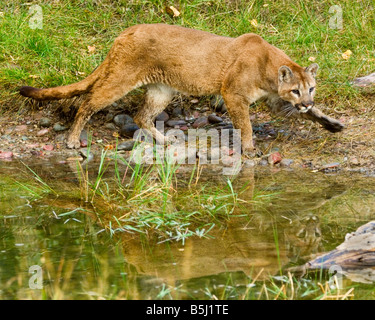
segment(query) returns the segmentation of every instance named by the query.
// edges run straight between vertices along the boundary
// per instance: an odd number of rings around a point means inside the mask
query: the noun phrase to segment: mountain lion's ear
[[[318,64],[314,63],[312,64],[308,67],[305,70],[306,73],[310,73],[315,79],[318,70],[319,68]]]
[[[284,82],[286,83],[290,81],[293,77],[294,76],[292,71],[289,67],[285,66],[281,66],[279,69],[278,73],[279,83]]]

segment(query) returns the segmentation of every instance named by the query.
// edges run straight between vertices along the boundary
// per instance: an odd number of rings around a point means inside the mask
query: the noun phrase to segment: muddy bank
[[[368,108],[364,108],[360,114],[350,110],[344,112],[323,106],[318,106],[322,111],[339,120],[345,125],[344,132],[333,134],[323,129],[317,124],[307,121],[286,119],[272,116],[264,106],[260,105],[250,109],[255,144],[260,152],[258,157],[254,159],[241,158],[244,166],[263,166],[297,168],[325,171],[350,170],[372,173],[375,169],[375,155],[374,151],[375,131],[371,128],[375,117],[373,109],[374,101],[369,98]],[[138,127],[133,121],[134,108],[138,102],[129,99],[115,103],[92,117],[81,136],[81,150],[66,149],[64,141],[75,113],[70,111],[69,117],[59,110],[59,102],[44,104],[36,110],[31,107],[21,115],[5,115],[0,118],[0,159],[4,160],[21,159],[37,157],[47,158],[52,157],[65,161],[85,159],[88,145],[90,146],[90,157],[99,157],[103,149],[112,150],[119,149],[127,158],[134,144],[132,137]],[[221,130],[234,128],[224,106],[219,99],[197,99],[190,97],[179,97],[156,119],[163,124],[165,130],[180,129],[186,136],[189,129]],[[201,151],[197,150],[196,159],[200,159],[204,153],[210,152],[206,149]],[[236,151],[228,150],[230,156]]]

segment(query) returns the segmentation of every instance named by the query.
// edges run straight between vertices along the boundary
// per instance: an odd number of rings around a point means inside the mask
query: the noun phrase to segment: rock
[[[23,132],[27,131],[27,125],[19,125],[15,127],[14,130],[16,132]]]
[[[272,165],[276,164],[281,162],[282,158],[279,152],[273,152],[275,153],[271,153],[268,157],[268,163]]]
[[[294,162],[294,160],[290,159],[283,159],[280,161],[280,165],[283,167],[290,167]]]
[[[59,123],[55,123],[53,127],[53,129],[55,132],[59,132],[67,130],[67,127],[64,126]]]
[[[43,136],[49,132],[49,128],[46,128],[42,129],[35,134],[40,137],[41,136]]]
[[[118,126],[121,127],[125,125],[133,123],[133,118],[126,114],[118,114],[113,118],[113,122]]]
[[[223,113],[227,111],[227,109],[225,105],[224,101],[221,96],[216,96],[212,98],[210,104],[212,109],[213,108],[215,111]]]
[[[122,151],[131,151],[133,149],[134,145],[137,142],[134,140],[128,140],[123,142],[122,142],[118,144],[117,149],[117,150]]]
[[[199,118],[200,114],[200,112],[195,110],[193,113],[193,115],[192,115],[194,119],[195,119]]]
[[[330,171],[334,171],[338,170],[338,168],[340,165],[340,163],[336,162],[332,163],[330,163],[322,166],[319,170],[320,171],[324,171],[328,172]]]
[[[160,113],[155,119],[155,121],[160,121],[165,122],[169,120],[169,116],[168,113],[167,113],[164,111]]]
[[[178,106],[174,108],[172,112],[172,116],[174,117],[178,117],[183,116],[183,111],[181,107],[179,106]]]
[[[266,159],[262,159],[259,161],[259,165],[262,166],[267,166],[268,165],[268,161]]]
[[[51,119],[44,117],[39,120],[39,125],[40,127],[44,127],[46,128],[50,127],[52,123]]]
[[[208,118],[204,116],[203,117],[199,117],[192,125],[193,128],[199,128],[203,127],[208,124]]]
[[[81,139],[80,142],[80,147],[84,148],[88,146],[88,143],[87,139]]]
[[[211,123],[215,124],[223,122],[223,119],[220,117],[214,114],[210,114],[208,117],[208,121]]]
[[[177,126],[183,126],[187,124],[185,120],[170,120],[166,122],[167,126],[175,128],[173,127]]]
[[[355,166],[361,165],[360,164],[360,163],[358,159],[354,156],[350,158],[349,161],[350,165]]]
[[[122,125],[120,132],[120,134],[124,136],[133,138],[135,132],[140,129],[137,124],[127,124],[123,126]]]
[[[244,167],[246,168],[253,167],[257,164],[256,163],[254,160],[250,159],[246,159],[245,161],[244,159],[243,166]]]
[[[37,143],[33,143],[35,144],[28,144],[27,143],[26,148],[32,149],[40,147],[39,146],[39,144]]]
[[[106,123],[104,124],[104,128],[111,130],[117,130],[117,128],[114,123],[109,122],[111,123]]]
[[[13,156],[13,152],[9,151],[0,151],[0,159],[11,159]]]
[[[56,134],[55,140],[56,142],[61,143],[65,140],[65,134],[58,134],[57,136]]]
[[[110,122],[114,120],[114,114],[110,112],[108,112],[105,119],[106,122]]]
[[[196,104],[200,101],[197,99],[192,99],[191,101],[190,99],[190,103],[195,104]]]
[[[80,155],[84,157],[88,161],[90,161],[94,159],[94,156],[92,152],[89,152],[88,148],[81,148],[79,151]]]
[[[80,140],[88,140],[88,135],[86,130],[84,128],[81,132],[80,136]]]
[[[50,151],[54,150],[54,146],[52,145],[43,145],[42,149],[46,151]]]

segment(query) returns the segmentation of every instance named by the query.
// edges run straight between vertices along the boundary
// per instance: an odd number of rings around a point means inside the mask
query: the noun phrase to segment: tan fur
[[[285,113],[298,113],[304,117],[319,122],[330,131],[340,131],[343,127],[339,122],[326,116],[313,107],[313,92],[308,91],[315,86],[316,63],[305,69],[296,64],[284,53],[255,34],[245,34],[236,38],[224,37],[201,31],[163,24],[135,25],[127,29],[116,39],[105,60],[90,76],[78,83],[49,89],[38,89],[30,87],[24,87],[19,90],[22,95],[39,100],[45,100],[67,98],[88,92],[88,96],[79,109],[67,140],[67,147],[78,148],[81,130],[92,115],[125,95],[136,87],[147,86],[146,104],[141,107],[135,117],[135,121],[140,127],[150,130],[157,140],[163,140],[163,135],[154,128],[153,120],[169,103],[176,91],[195,96],[208,95],[222,95],[235,128],[241,129],[243,152],[251,153],[254,149],[248,105],[260,99],[265,99],[272,108]],[[293,94],[290,90],[299,90],[300,95]]]

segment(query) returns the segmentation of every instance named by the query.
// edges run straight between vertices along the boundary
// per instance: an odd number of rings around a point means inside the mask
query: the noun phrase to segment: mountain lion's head
[[[280,66],[278,73],[278,93],[281,99],[289,102],[301,113],[305,113],[313,107],[314,103],[314,98],[316,81],[315,80],[316,74],[319,66],[315,63],[304,69],[292,71],[288,66]]]

